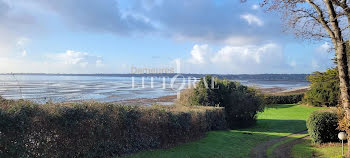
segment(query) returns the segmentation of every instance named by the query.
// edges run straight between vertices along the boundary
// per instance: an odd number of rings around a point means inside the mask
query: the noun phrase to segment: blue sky
[[[280,17],[275,13],[266,13],[254,0],[245,3],[229,0],[85,0],[0,0],[0,73],[19,72],[66,73],[129,73],[132,66],[142,68],[152,68],[175,67],[175,63],[181,63],[181,73],[210,73],[233,74],[280,73],[310,73],[314,71],[322,71],[333,66],[331,59],[334,53],[330,51],[331,45],[326,41],[304,42],[299,39],[295,39],[288,29],[284,31]]]

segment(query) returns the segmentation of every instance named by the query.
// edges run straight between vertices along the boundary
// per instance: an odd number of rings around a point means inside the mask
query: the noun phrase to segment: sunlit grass
[[[317,145],[313,144],[312,145],[311,138],[307,138],[303,143],[295,145],[292,149],[292,153],[293,157],[298,158],[308,158],[317,157],[322,158],[341,157],[341,143],[330,143],[321,145]],[[346,154],[347,148],[347,144],[344,144],[344,151]]]
[[[193,157],[244,157],[248,157],[251,149],[262,142],[267,141],[271,139],[289,135],[290,134],[306,130],[306,126],[305,121],[312,111],[322,109],[317,107],[309,107],[301,105],[289,104],[284,105],[273,105],[266,108],[264,112],[259,114],[258,117],[257,124],[253,127],[239,130],[219,131],[215,131],[209,132],[207,136],[197,141],[185,144],[169,149],[164,149],[142,152],[128,156],[133,158],[144,157],[176,157],[180,158]]]

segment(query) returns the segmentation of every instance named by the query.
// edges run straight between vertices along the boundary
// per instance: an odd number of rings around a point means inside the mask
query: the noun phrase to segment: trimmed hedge
[[[304,97],[304,93],[302,93],[300,94],[283,95],[266,95],[264,98],[265,104],[294,104],[299,102],[302,101],[303,97]]]
[[[338,141],[337,134],[338,136],[339,131],[337,130],[338,124],[338,119],[337,114],[336,112],[328,111],[314,111],[309,117],[307,121],[307,126],[309,134],[312,139],[314,143],[320,143],[333,142]]]
[[[207,131],[226,129],[225,113],[222,108],[206,107],[200,107],[156,106],[148,107],[126,106],[103,103],[78,103],[61,105],[55,104],[50,104],[40,105],[25,101],[2,101],[0,108],[0,157],[113,157],[149,149],[165,148],[195,140],[204,136]]]

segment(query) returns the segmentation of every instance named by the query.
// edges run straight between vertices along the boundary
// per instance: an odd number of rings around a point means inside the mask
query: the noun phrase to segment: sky
[[[305,41],[296,38],[290,33],[284,31],[281,19],[276,12],[267,12],[254,1],[243,3],[237,0],[96,0],[0,0],[0,73],[130,73],[132,67],[143,68],[162,68],[175,67],[181,73],[245,74],[282,73],[311,73],[315,71],[323,71],[334,66],[331,59],[335,56],[328,41]]]

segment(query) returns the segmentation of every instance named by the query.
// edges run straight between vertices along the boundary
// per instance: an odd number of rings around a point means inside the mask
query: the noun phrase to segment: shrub
[[[311,82],[310,88],[312,88],[308,91],[307,91],[302,101],[310,105],[317,106],[324,106],[322,105],[331,106],[335,106],[338,104],[340,93],[339,84],[338,73],[336,69],[328,69],[327,71],[323,73],[319,72],[316,72],[306,78]]]
[[[257,113],[263,110],[263,106],[262,97],[258,94],[256,90],[240,84],[239,82],[235,82],[227,80],[220,80],[211,76],[207,76],[201,79],[198,83],[195,88],[186,90],[182,93],[178,102],[183,105],[187,105],[216,106],[224,107],[226,115],[228,125],[231,129],[250,125],[255,122]]]
[[[299,102],[302,101],[303,97],[304,97],[304,93],[300,93],[300,94],[281,95],[265,95],[264,98],[265,104],[294,104]]]
[[[194,106],[201,105],[198,102],[197,97],[195,93],[195,89],[193,87],[191,88],[185,89],[181,91],[180,96],[180,98],[176,99],[175,103],[177,104],[175,105],[186,106]]]
[[[244,86],[236,82],[229,82],[227,81],[223,83],[223,84],[230,93],[229,94],[224,96],[223,105],[224,105],[226,114],[228,127],[232,129],[249,126],[255,123],[256,119],[256,116],[258,112],[263,110],[263,102],[262,97],[258,95],[256,90],[252,88],[248,88],[247,86]]]
[[[61,105],[57,104],[48,104],[40,105],[24,101],[5,101],[0,104],[0,157],[112,157],[148,149],[165,148],[198,139],[204,136],[207,131],[226,129],[226,125],[225,114],[222,108],[206,107],[155,106],[149,107],[126,106],[106,103],[74,103]]]
[[[337,135],[340,132],[337,130],[338,124],[338,119],[337,114],[336,112],[328,111],[314,111],[309,117],[307,121],[307,125],[308,131],[314,143],[323,143],[336,141],[338,140]]]

